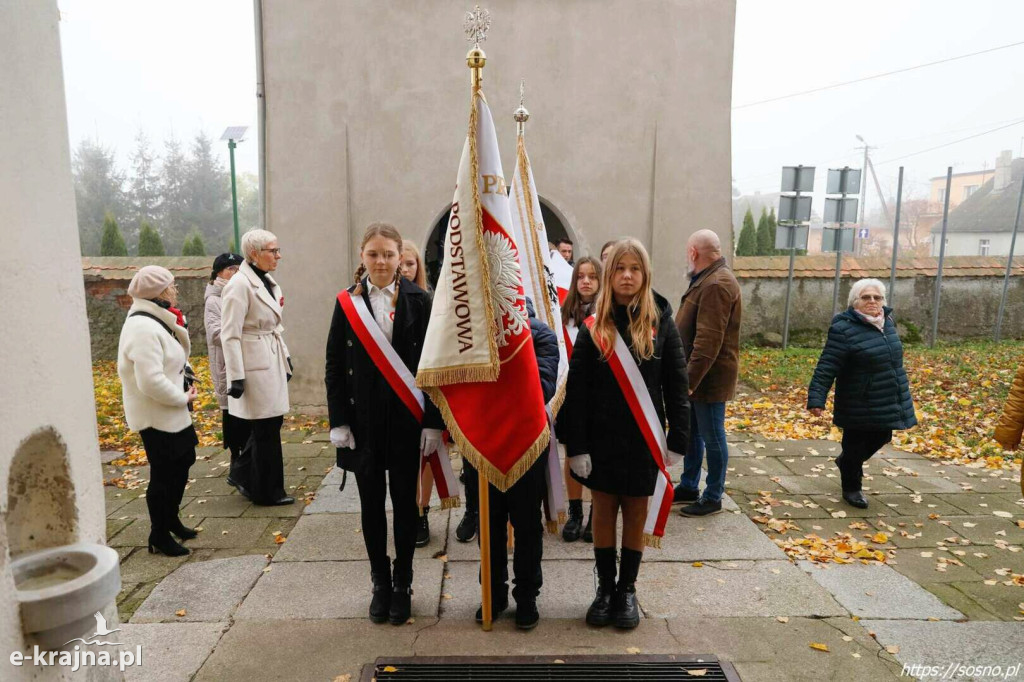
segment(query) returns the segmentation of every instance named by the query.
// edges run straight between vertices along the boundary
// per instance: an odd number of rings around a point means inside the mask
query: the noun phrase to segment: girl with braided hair
[[[339,293],[336,300],[327,345],[325,374],[332,444],[337,448],[337,466],[355,475],[360,500],[362,533],[370,563],[373,588],[368,617],[375,623],[406,624],[411,614],[412,563],[419,520],[417,493],[421,454],[428,456],[440,448],[443,423],[438,409],[413,385],[430,314],[430,297],[425,291],[401,275],[399,264],[403,241],[395,226],[377,222],[368,227],[362,240],[359,265],[353,285]],[[387,521],[384,504],[389,490],[392,502],[395,555],[393,567],[387,554]]]

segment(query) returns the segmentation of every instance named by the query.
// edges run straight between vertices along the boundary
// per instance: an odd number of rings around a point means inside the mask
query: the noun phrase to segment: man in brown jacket
[[[738,374],[738,351],[742,304],[739,285],[722,255],[719,237],[712,230],[699,230],[691,236],[687,245],[688,271],[691,284],[682,297],[676,320],[686,353],[691,405],[691,436],[680,484],[674,489],[674,503],[688,504],[682,511],[683,516],[704,516],[720,512],[725,483],[728,454],[724,427],[725,403],[734,397]],[[705,448],[708,458],[706,487],[701,496],[698,487]]]
[[[1006,451],[1014,451],[1019,447],[1024,429],[1024,362],[1018,369],[1002,413],[996,427],[994,437]],[[1024,465],[1022,469],[1020,484],[1022,496],[1024,494]]]

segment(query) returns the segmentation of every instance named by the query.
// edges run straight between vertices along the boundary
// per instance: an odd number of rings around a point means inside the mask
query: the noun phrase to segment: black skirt
[[[182,430],[174,433],[158,430],[151,427],[139,432],[148,458],[161,457],[173,460],[183,459],[190,456],[194,457],[195,447],[200,443],[193,424]]]

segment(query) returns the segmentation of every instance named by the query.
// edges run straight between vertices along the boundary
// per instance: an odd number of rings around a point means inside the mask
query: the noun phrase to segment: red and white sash
[[[654,504],[650,504],[644,528],[644,545],[660,548],[673,498],[673,487],[666,466],[668,449],[666,434],[638,365],[621,336],[616,329],[614,352],[609,356],[608,363],[659,470],[653,497]],[[591,316],[585,322],[589,330],[593,329],[595,317]],[[595,337],[595,345],[601,346]]]
[[[550,407],[546,409],[550,433],[550,438],[548,448],[548,460],[546,473],[547,495],[544,501],[544,509],[546,525],[548,532],[558,534],[558,526],[566,523],[567,517],[567,505],[563,472],[559,456],[552,412]]]
[[[415,385],[415,378],[388,340],[372,315],[362,296],[352,296],[346,289],[338,293],[338,300],[349,323],[376,367],[419,424],[423,422],[425,399],[424,394]],[[458,488],[445,445],[443,441],[439,452],[425,458],[421,452],[421,470],[429,464],[432,468],[443,508],[459,506]]]
[[[567,353],[567,358],[571,359],[573,349],[578,335],[579,329],[572,320],[565,320],[563,323],[563,332]]]

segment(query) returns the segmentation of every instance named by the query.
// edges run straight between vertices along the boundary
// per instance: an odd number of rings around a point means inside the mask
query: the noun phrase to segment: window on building
[[[943,188],[938,190],[938,203],[942,204],[945,200],[945,189]]]
[[[979,239],[979,256],[988,256],[990,252],[990,239]]]
[[[962,200],[968,199],[979,187],[979,185],[966,185],[963,189],[963,193]]]

